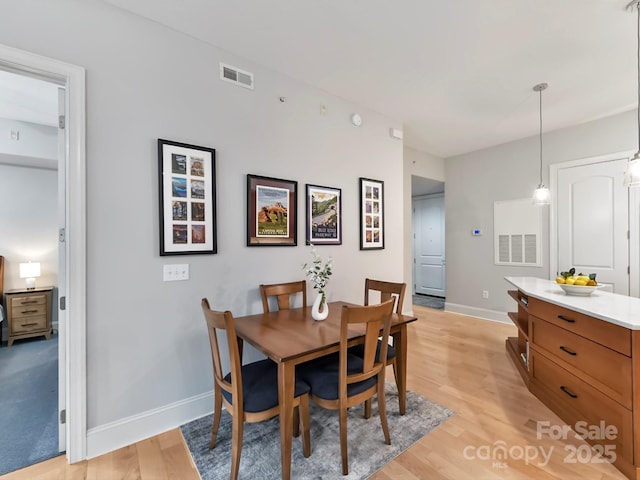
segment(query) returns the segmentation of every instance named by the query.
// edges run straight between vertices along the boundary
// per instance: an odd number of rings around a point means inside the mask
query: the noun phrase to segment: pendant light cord
[[[540,132],[539,138],[540,150],[540,180],[539,184],[542,185],[542,169],[543,171],[542,162],[543,141],[542,136],[542,89],[543,91],[542,87],[539,91],[539,110]]]
[[[638,153],[636,153],[636,158],[640,153],[640,0],[633,0],[627,5],[627,9],[631,9],[635,8],[637,11],[637,70],[638,73],[637,78],[638,83],[637,86],[637,98],[638,102],[637,107],[638,107],[637,112],[638,141]]]

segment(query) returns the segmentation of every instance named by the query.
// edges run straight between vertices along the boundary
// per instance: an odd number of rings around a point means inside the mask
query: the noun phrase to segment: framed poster
[[[306,240],[307,244],[320,245],[340,245],[342,242],[342,235],[341,226],[342,222],[341,201],[341,189],[306,184]]]
[[[360,250],[384,249],[384,182],[365,178],[360,178]]]
[[[160,230],[160,256],[192,254],[217,254],[215,149],[158,139]]]
[[[297,246],[297,181],[286,180],[247,174],[247,246]]]

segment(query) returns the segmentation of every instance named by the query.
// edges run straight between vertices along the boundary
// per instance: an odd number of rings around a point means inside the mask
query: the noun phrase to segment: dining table
[[[291,476],[291,462],[293,427],[293,408],[296,365],[339,351],[340,345],[340,330],[342,306],[356,306],[351,303],[338,301],[328,303],[329,313],[327,319],[320,321],[313,320],[310,307],[292,308],[238,317],[235,318],[236,333],[240,340],[248,343],[278,364],[278,372],[279,413],[281,452],[282,480],[289,480]],[[417,320],[416,316],[392,313],[390,333],[396,353],[396,373],[397,377],[400,415],[404,415],[406,410],[407,327],[409,323]],[[364,325],[356,325],[348,330],[349,346],[364,342]]]

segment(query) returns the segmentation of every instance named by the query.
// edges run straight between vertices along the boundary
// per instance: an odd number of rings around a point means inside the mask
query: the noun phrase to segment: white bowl
[[[601,285],[589,286],[573,285],[565,284],[558,284],[565,292],[567,295],[582,296],[589,296]]]

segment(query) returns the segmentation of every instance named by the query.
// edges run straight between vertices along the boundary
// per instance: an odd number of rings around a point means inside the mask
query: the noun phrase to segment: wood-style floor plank
[[[375,480],[405,479],[410,480],[488,480],[492,479],[535,480],[623,480],[627,478],[608,463],[567,463],[566,444],[583,445],[583,440],[571,438],[566,441],[554,440],[546,436],[537,439],[537,422],[547,421],[554,425],[564,425],[562,421],[528,392],[505,351],[505,338],[516,334],[516,327],[417,306],[413,310],[420,319],[409,326],[408,388],[455,411],[455,415],[371,477]],[[2,476],[1,480],[195,480],[199,477],[180,431],[176,429],[96,458],[69,466],[63,456]],[[509,455],[504,459],[484,459],[480,453],[496,451],[495,446],[502,446],[515,452],[527,448],[551,453],[547,463],[539,456],[528,461]]]

